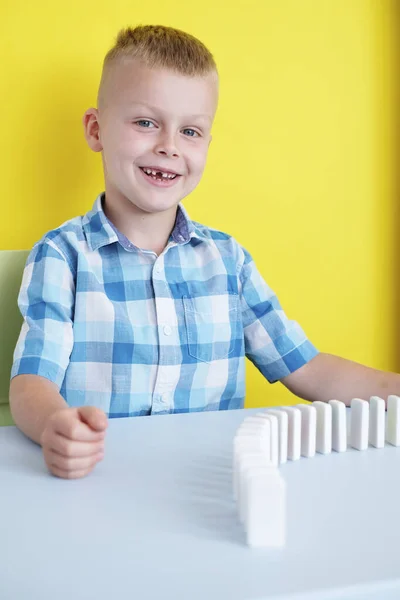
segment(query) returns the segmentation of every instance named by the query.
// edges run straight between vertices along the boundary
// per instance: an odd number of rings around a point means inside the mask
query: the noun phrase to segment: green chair
[[[22,317],[19,311],[17,303],[17,298],[21,283],[23,271],[29,251],[23,250],[15,251],[0,251],[0,329],[1,333],[0,354],[0,426],[9,425],[13,424],[9,406],[9,394],[10,374],[14,349],[18,338],[22,323]]]

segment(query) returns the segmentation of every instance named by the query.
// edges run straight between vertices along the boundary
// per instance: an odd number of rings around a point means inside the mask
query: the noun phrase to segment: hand
[[[97,463],[103,458],[105,433],[108,423],[106,414],[96,407],[87,406],[76,408],[64,408],[53,413],[48,419],[40,440],[42,447],[45,461],[52,474],[58,477],[68,479],[84,477],[93,470]]]

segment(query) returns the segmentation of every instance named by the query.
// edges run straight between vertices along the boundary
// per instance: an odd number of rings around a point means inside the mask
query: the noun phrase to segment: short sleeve
[[[260,275],[252,258],[243,247],[244,259],[240,274],[241,296],[241,303],[246,355],[267,379],[271,384],[295,371],[309,361],[319,353],[309,340],[299,324],[287,318],[276,296]]]
[[[18,299],[18,305],[23,318],[23,323],[14,353],[11,378],[21,374],[32,374],[44,377],[52,381],[60,388],[68,365],[73,345],[73,316],[75,297],[75,286],[73,274],[67,261],[51,240],[36,244],[28,257],[25,267]]]

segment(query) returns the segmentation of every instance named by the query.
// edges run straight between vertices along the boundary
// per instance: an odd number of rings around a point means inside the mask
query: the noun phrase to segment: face
[[[211,139],[211,128],[217,106],[218,86],[216,74],[212,73],[204,77],[189,77],[161,69],[151,69],[136,61],[130,60],[114,67],[105,78],[99,109],[90,109],[85,113],[84,122],[87,141],[93,150],[102,151],[107,201],[130,201],[139,211],[150,213],[172,209],[198,185],[205,167],[208,150]]]

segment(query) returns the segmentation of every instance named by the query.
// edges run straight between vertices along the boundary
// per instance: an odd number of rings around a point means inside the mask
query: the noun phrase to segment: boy
[[[400,375],[380,372],[334,356],[318,353],[297,323],[287,319],[277,299],[260,276],[249,254],[230,236],[191,221],[180,203],[198,184],[204,171],[218,97],[218,74],[212,55],[196,38],[171,28],[147,26],[121,31],[114,47],[106,56],[98,95],[98,108],[88,108],[83,119],[86,140],[93,151],[102,153],[105,187],[88,214],[64,223],[36,243],[27,261],[18,302],[24,321],[15,352],[11,376],[10,399],[12,414],[19,429],[42,446],[46,463],[54,475],[66,478],[79,478],[89,473],[103,456],[107,417],[240,408],[244,400],[244,356],[250,358],[270,382],[280,381],[298,397],[312,401],[336,398],[348,403],[353,398],[400,393]]]

